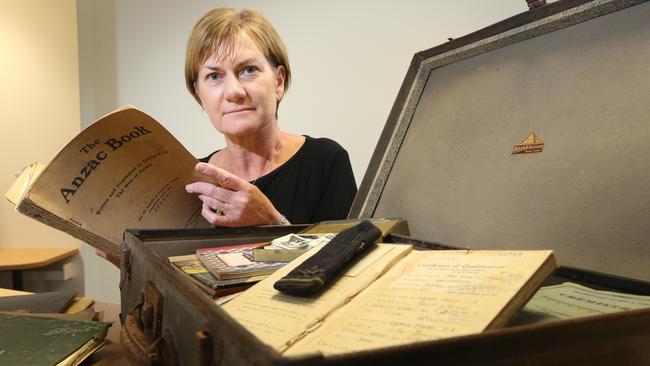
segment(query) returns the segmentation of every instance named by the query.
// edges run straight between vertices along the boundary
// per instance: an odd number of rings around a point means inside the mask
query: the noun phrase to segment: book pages
[[[124,230],[128,228],[182,228],[209,227],[200,215],[201,203],[196,197],[187,193],[184,188],[186,184],[197,179],[194,167],[198,161],[161,125],[150,116],[134,108],[124,108],[107,115],[85,129],[64,147],[31,184],[17,206],[17,210],[48,225],[68,233],[106,252],[110,257],[119,258],[119,246]]]
[[[211,248],[200,248],[196,250],[197,257],[203,264],[217,279],[222,280],[241,278],[264,275],[268,275],[285,265],[284,263],[270,262],[257,262],[253,261],[252,249],[260,245],[259,243],[230,246],[226,246]]]
[[[538,290],[513,321],[512,325],[528,324],[542,322],[576,318],[646,308],[650,308],[650,296],[636,295],[624,293],[592,289],[575,283],[566,282],[561,284],[542,287]]]
[[[21,201],[28,189],[44,169],[45,165],[35,162],[25,167],[24,167],[8,191],[5,195],[6,199],[13,204],[16,205]]]
[[[316,247],[224,305],[223,309],[262,341],[281,352],[316,327],[334,310],[344,305],[411,250],[411,246],[379,244],[376,248],[370,251],[358,261],[343,269],[343,274],[333,284],[318,296],[302,298],[283,294],[273,288],[273,284],[279,279],[283,277],[305,259],[316,253],[322,246]]]
[[[344,307],[337,310],[322,326],[288,349],[284,354],[293,355],[316,352],[332,354],[409,344],[416,342],[476,333],[505,322],[536,290],[541,282],[554,270],[555,266],[551,251],[501,251],[434,250],[430,251],[413,251]]]

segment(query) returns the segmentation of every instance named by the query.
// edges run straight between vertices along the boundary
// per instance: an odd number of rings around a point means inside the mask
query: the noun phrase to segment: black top
[[[291,223],[296,224],[314,223],[327,220],[346,219],[357,191],[356,184],[347,151],[336,142],[326,138],[314,138],[306,136],[305,142],[297,152],[288,161],[269,173],[257,179],[254,184],[266,195],[280,213],[284,214]],[[206,163],[212,155],[199,160]]]

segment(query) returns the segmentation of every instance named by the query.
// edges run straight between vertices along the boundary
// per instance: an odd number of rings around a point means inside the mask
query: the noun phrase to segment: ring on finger
[[[225,202],[220,201],[219,205],[218,206],[215,211],[216,216],[217,215],[221,215],[223,214],[223,210],[225,206]]]

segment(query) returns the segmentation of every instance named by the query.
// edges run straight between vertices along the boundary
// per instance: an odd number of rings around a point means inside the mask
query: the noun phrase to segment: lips
[[[251,111],[255,109],[251,107],[246,107],[248,108],[240,108],[232,110],[226,111],[225,110],[224,115],[227,114],[233,114],[247,111]]]

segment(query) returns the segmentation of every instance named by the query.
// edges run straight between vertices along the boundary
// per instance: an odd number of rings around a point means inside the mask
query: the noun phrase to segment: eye
[[[242,69],[241,74],[245,76],[249,76],[255,74],[259,69],[255,66],[247,66]]]
[[[213,72],[206,75],[206,80],[211,81],[218,81],[222,79],[221,75],[215,72]]]

